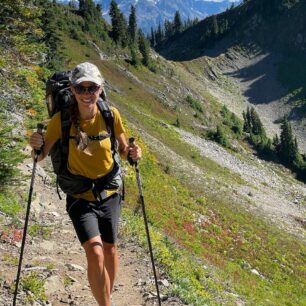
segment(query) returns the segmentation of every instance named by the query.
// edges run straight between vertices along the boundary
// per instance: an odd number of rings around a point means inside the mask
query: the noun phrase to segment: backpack
[[[80,194],[91,189],[98,200],[103,200],[106,196],[105,190],[119,188],[123,187],[123,183],[119,158],[117,151],[117,145],[114,130],[114,118],[112,110],[106,100],[105,92],[103,91],[97,103],[100,112],[105,122],[108,133],[107,135],[89,136],[91,140],[101,140],[109,137],[111,141],[111,146],[114,163],[113,169],[109,173],[102,177],[95,180],[79,175],[72,174],[68,169],[67,164],[69,152],[70,129],[72,123],[70,119],[70,107],[72,103],[72,93],[70,89],[70,81],[71,71],[65,72],[57,72],[46,81],[46,101],[49,117],[52,117],[56,112],[61,112],[61,120],[62,138],[57,141],[51,149],[49,155],[50,155],[54,171],[57,176],[57,192],[61,200],[61,198],[58,187],[60,187],[64,193],[71,195]]]

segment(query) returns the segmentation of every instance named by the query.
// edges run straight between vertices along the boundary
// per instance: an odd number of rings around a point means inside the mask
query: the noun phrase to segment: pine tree
[[[275,134],[274,138],[273,136],[272,145],[274,146],[275,152],[278,152],[279,150],[280,142],[279,138],[277,134]]]
[[[136,67],[138,67],[141,63],[139,55],[139,51],[138,50],[135,46],[136,45],[130,45],[131,59],[131,64]]]
[[[134,44],[137,42],[137,22],[136,13],[136,9],[134,5],[131,5],[131,8],[129,17],[128,32],[131,43]]]
[[[115,0],[112,0],[110,4],[110,9],[109,14],[111,17],[111,26],[112,24],[111,36],[115,43],[124,47],[127,43],[126,39],[127,29],[126,21],[122,13],[119,9],[117,4]]]
[[[162,29],[160,22],[159,24],[155,35],[156,45],[157,45],[161,44],[164,38],[164,33]]]
[[[252,128],[251,123],[251,118],[250,109],[248,106],[246,112],[243,111],[244,124],[243,128],[244,132],[249,133],[250,133]]]
[[[164,25],[164,34],[166,39],[170,38],[173,34],[174,33],[174,29],[173,22],[172,24],[169,20],[165,20]]]
[[[152,47],[155,47],[156,43],[155,33],[153,29],[153,27],[151,27],[151,28],[150,43]]]
[[[223,146],[227,148],[231,147],[230,146],[230,143],[227,137],[223,128],[219,125],[217,126],[217,130],[214,137],[216,142],[217,142]]]
[[[218,20],[216,15],[213,15],[212,19],[213,27],[212,34],[213,32],[213,37],[216,38],[218,37],[219,31],[219,27]]]
[[[149,67],[149,66],[151,62],[150,56],[150,52],[149,43],[145,37],[143,32],[140,29],[139,32],[139,49],[142,55],[143,59],[142,61],[145,66]]]
[[[102,17],[102,5],[98,3],[97,5],[96,3],[96,9],[100,14]]]
[[[266,133],[264,129],[263,125],[257,113],[253,107],[252,107],[250,112],[251,122],[251,133],[253,133],[255,135],[261,136],[262,138],[266,137]]]
[[[287,118],[285,118],[282,123],[281,126],[280,142],[279,149],[279,156],[283,163],[290,166],[293,166],[295,162],[297,162],[300,158],[297,144],[296,139],[294,139],[291,126]]]
[[[183,25],[179,11],[176,11],[175,13],[173,25],[174,31],[175,34],[180,32],[182,31],[182,27]]]

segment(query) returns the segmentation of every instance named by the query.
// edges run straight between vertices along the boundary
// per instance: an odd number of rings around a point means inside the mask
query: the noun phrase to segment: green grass
[[[33,224],[35,225],[31,225],[28,231],[28,234],[33,237],[40,237],[44,239],[48,239],[50,236],[53,229],[53,227],[49,226],[48,227],[40,225],[41,224]]]
[[[40,278],[40,277],[37,272],[32,272],[27,276],[22,278],[21,281],[21,286],[24,291],[26,291],[31,292],[31,296],[29,293],[25,299],[29,302],[33,302],[37,299],[44,301],[46,300],[46,296],[44,286],[44,280]]]
[[[150,223],[159,231],[164,233],[162,238],[153,234],[154,244],[161,244],[159,252],[156,256],[175,284],[174,292],[187,302],[192,303],[197,298],[185,295],[184,286],[200,298],[202,293],[210,304],[224,298],[222,303],[231,304],[230,299],[222,297],[225,289],[238,294],[251,304],[264,304],[269,300],[268,304],[275,305],[303,305],[303,289],[305,285],[303,274],[305,267],[305,246],[289,235],[267,224],[259,218],[245,211],[239,206],[232,203],[230,195],[222,194],[201,194],[200,190],[190,185],[188,189],[182,185],[180,181],[162,171],[159,167],[154,157],[145,150],[145,158],[141,163],[141,173],[143,177],[144,192]],[[175,255],[183,261],[188,259],[188,252],[199,264],[196,269],[183,269],[184,275],[179,272],[182,265],[180,261],[174,261],[173,256],[180,250],[184,250],[182,255]],[[208,271],[213,275],[208,283],[194,282],[195,271],[203,272],[199,267],[204,264],[214,267]],[[137,192],[133,176],[129,174],[127,178],[128,202],[132,203],[137,201]],[[244,268],[243,262],[248,263],[252,268],[258,270],[262,277],[253,274],[250,269]],[[170,246],[176,250],[171,253],[166,247],[169,239],[175,243]],[[205,217],[205,222],[197,224],[196,217],[201,215]],[[135,223],[127,211],[127,223]],[[133,235],[140,231],[141,220],[139,220],[138,228],[134,230]],[[180,284],[179,279],[188,279],[187,283]],[[201,294],[197,293],[200,287]],[[179,275],[176,279],[176,271]]]
[[[19,213],[23,210],[23,208],[16,196],[12,191],[8,191],[0,193],[0,211],[11,217],[16,218]]]

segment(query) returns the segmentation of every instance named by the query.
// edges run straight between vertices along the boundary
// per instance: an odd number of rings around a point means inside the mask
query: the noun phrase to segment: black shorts
[[[109,243],[116,243],[118,232],[118,225],[121,209],[121,195],[116,193],[102,201],[92,201],[92,202],[82,199],[78,199],[71,196],[67,195],[66,205],[66,209],[71,219],[77,235],[81,243],[81,244],[96,236],[101,236],[102,241]]]

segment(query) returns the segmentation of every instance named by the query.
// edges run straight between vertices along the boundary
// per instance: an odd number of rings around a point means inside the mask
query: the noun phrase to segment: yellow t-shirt
[[[111,171],[113,166],[113,162],[110,137],[102,140],[92,140],[88,139],[88,147],[83,151],[78,150],[75,144],[75,141],[72,137],[69,141],[69,145],[68,168],[71,173],[81,175],[92,179],[96,179],[105,175]],[[81,120],[80,125],[81,130],[89,136],[96,136],[100,134],[108,134],[105,123],[99,110],[95,116],[95,117],[89,120]],[[60,112],[57,112],[51,119],[48,125],[45,137],[47,141],[55,142],[62,137]],[[111,107],[114,117],[114,127],[115,137],[116,137],[125,132],[120,115],[117,109],[113,107]],[[90,201],[96,200],[91,190],[84,193],[76,195],[73,197],[81,198]],[[76,136],[76,129],[74,125],[72,125],[70,131],[70,136]],[[110,195],[117,190],[109,191]]]

